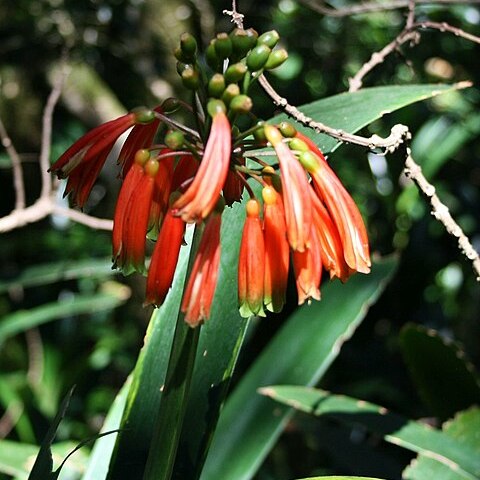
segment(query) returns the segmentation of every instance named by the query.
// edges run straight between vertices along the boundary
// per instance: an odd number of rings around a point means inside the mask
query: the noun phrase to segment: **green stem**
[[[143,480],[167,480],[171,478],[186,409],[200,332],[200,328],[191,328],[184,322],[184,314],[179,311],[166,376],[165,384],[150,446]],[[187,284],[201,236],[201,229],[197,226],[194,233],[187,271]]]

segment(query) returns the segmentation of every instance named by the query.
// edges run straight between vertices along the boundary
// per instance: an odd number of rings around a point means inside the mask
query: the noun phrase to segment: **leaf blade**
[[[323,300],[298,309],[261,354],[230,396],[222,412],[215,437],[201,479],[206,480],[215,480],[227,477],[231,480],[251,478],[280,434],[291,413],[287,408],[273,409],[269,401],[256,395],[257,388],[277,382],[292,382],[310,385],[316,383],[337,355],[343,342],[350,337],[363,318],[369,305],[374,302],[393,273],[397,262],[391,258],[375,264],[369,276],[355,276],[345,285],[330,283],[323,290]],[[344,307],[344,317],[332,322],[326,320]],[[349,303],[345,303],[344,298],[349,298]],[[238,417],[239,410],[243,416]]]

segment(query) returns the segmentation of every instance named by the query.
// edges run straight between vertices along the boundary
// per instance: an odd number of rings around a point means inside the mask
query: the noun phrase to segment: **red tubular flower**
[[[195,327],[202,323],[209,318],[211,306],[217,282],[220,259],[220,239],[221,213],[215,210],[207,220],[206,224],[192,270],[183,299],[181,309],[185,314],[185,320],[191,327]]]
[[[321,279],[322,267],[322,263],[320,250],[321,248],[316,229],[312,227],[310,246],[304,252],[293,251],[292,256],[298,295],[298,304],[301,305],[307,300],[313,299],[320,300],[320,292],[319,288]]]
[[[197,160],[191,155],[182,155],[179,160],[174,172],[171,187],[171,191],[173,192],[181,188],[182,184],[188,180],[193,178],[198,170],[199,164]]]
[[[122,248],[123,226],[130,199],[137,187],[144,174],[143,166],[150,157],[148,150],[139,150],[135,156],[135,160],[130,170],[123,183],[118,196],[115,210],[112,237],[112,252],[114,264],[120,255]]]
[[[265,248],[260,215],[260,203],[256,200],[252,199],[247,202],[246,207],[247,215],[244,226],[240,249],[238,269],[238,289],[239,309],[241,316],[248,318],[249,316],[256,315],[264,316],[263,305],[264,287]]]
[[[227,206],[231,206],[235,201],[241,201],[243,191],[245,187],[245,182],[243,174],[235,170],[230,169],[228,172],[225,183],[223,189],[223,195]],[[245,160],[243,157],[238,161],[241,166],[245,166]]]
[[[122,269],[123,273],[127,275],[135,271],[145,274],[145,246],[151,205],[155,181],[155,176],[158,171],[159,165],[157,160],[153,159],[148,159],[144,165],[142,174],[137,182],[132,181],[127,183],[127,180],[130,174],[137,176],[137,168],[132,167],[122,187],[130,190],[130,195],[126,192],[121,204],[117,206],[114,219],[122,223],[121,227],[116,227],[121,229],[121,243],[118,247],[118,233],[113,235],[116,243],[114,246],[115,266]]]
[[[146,296],[145,305],[151,304],[158,306],[162,304],[172,284],[180,250],[183,240],[186,224],[179,217],[173,216],[170,210],[167,212],[155,245],[149,268],[146,287]]]
[[[286,227],[283,206],[281,197],[272,186],[266,186],[262,192],[264,203],[264,232],[265,254],[264,297],[264,302],[267,310],[274,312],[280,312],[285,304],[285,293],[288,279],[289,261],[289,246],[286,235]]]
[[[193,181],[185,193],[177,200],[173,206],[174,213],[180,216],[186,223],[197,222],[207,217],[214,208],[224,184],[228,173],[231,151],[231,129],[229,121],[225,113],[225,107],[221,101],[213,100],[209,104],[209,112],[212,117],[212,126],[201,163]]]
[[[155,177],[155,182],[154,189],[150,211],[148,230],[149,230],[149,238],[155,239],[159,231],[165,214],[169,205],[169,198],[171,190],[171,185],[173,177],[175,158],[173,157],[168,157],[159,160],[159,169]],[[164,149],[161,153],[167,153]]]
[[[133,127],[123,145],[118,158],[118,164],[121,165],[122,171],[122,176],[124,179],[134,161],[135,155],[138,150],[148,148],[152,145],[153,140],[160,124],[160,120],[158,118],[154,118],[149,124],[138,124]],[[156,112],[162,113],[162,107],[158,106],[153,109]]]
[[[268,140],[273,146],[279,159],[281,172],[282,192],[284,204],[288,240],[293,250],[302,252],[308,247],[312,221],[312,213],[311,200],[308,191],[309,184],[305,172],[297,159],[287,145],[283,142],[283,138],[280,132],[276,127],[269,125],[265,125],[264,130],[266,136]]]
[[[342,242],[345,260],[349,268],[364,273],[369,273],[371,265],[367,233],[360,213],[355,203],[324,158],[311,151],[300,154],[300,160],[312,177],[316,191],[320,198],[325,204],[338,230]]]
[[[146,110],[132,112],[116,119],[103,124],[90,131],[74,143],[52,166],[49,171],[53,172],[60,178],[69,177],[65,191],[65,195],[71,192],[73,204],[83,207],[96,180],[105,162],[110,151],[120,135],[134,125],[148,123],[154,120],[153,112]]]

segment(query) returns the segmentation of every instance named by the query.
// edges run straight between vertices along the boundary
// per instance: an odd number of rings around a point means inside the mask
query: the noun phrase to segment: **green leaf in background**
[[[290,406],[300,411],[317,416],[327,415],[334,418],[338,421],[350,425],[361,425],[369,431],[382,435],[386,441],[418,453],[430,462],[442,465],[442,471],[448,470],[451,475],[460,475],[453,477],[447,477],[431,475],[419,476],[415,480],[454,478],[474,480],[480,479],[480,442],[478,442],[478,435],[480,424],[480,413],[478,409],[473,409],[469,415],[471,422],[462,421],[461,425],[456,424],[451,434],[432,428],[425,424],[405,418],[379,406],[342,395],[334,395],[328,392],[316,389],[294,386],[275,386],[262,389],[262,392],[277,401]]]
[[[73,387],[63,400],[59,410],[44,438],[32,469],[28,478],[28,480],[44,480],[57,478],[57,475],[53,471],[53,460],[51,447],[57,432],[59,426],[67,411],[73,392]]]
[[[443,419],[450,418],[455,412],[465,409],[474,404],[480,404],[480,386],[479,379],[472,365],[467,362],[464,353],[456,343],[443,339],[436,331],[412,324],[407,324],[402,330],[400,336],[401,351],[420,396],[427,406],[432,410],[433,414]]]
[[[20,392],[25,388],[26,380],[24,372],[15,372],[8,374],[4,374],[0,376],[0,404],[11,421],[12,425],[19,439],[23,442],[35,442],[35,436],[33,426],[28,415],[23,414],[25,409],[24,400]]]
[[[480,114],[474,112],[469,114],[463,119],[454,121],[444,116],[430,120],[415,135],[412,142],[412,152],[415,159],[421,166],[424,174],[428,178],[433,177],[445,163],[455,155],[463,145],[480,134]]]
[[[299,480],[381,480],[381,479],[370,477],[347,476],[321,476],[319,477],[311,477],[300,479],[296,479]]]
[[[30,469],[31,469],[39,450],[39,446],[6,440],[0,440],[0,473],[6,474],[16,478],[16,480],[27,480]],[[60,480],[65,479],[78,478],[84,469],[87,459],[87,454],[82,451],[78,451],[74,456],[70,457],[59,478]],[[59,464],[75,447],[75,443],[71,442],[60,442],[52,446],[53,459],[55,464]]]
[[[243,377],[228,399],[222,413],[201,480],[236,480],[252,478],[265,457],[276,441],[292,413],[291,409],[275,406],[269,399],[258,396],[257,388],[281,382],[311,385],[317,383],[338,354],[342,345],[353,333],[364,317],[370,305],[375,302],[395,270],[396,262],[392,257],[375,263],[369,276],[356,275],[345,284],[333,281],[322,288],[322,301],[303,306],[296,311],[288,320]]]
[[[110,310],[117,307],[125,302],[128,298],[130,294],[129,289],[118,283],[111,282],[102,286],[104,290],[92,295],[83,294],[75,295],[71,298],[61,301],[53,302],[28,310],[21,310],[3,317],[0,321],[0,344],[11,337],[32,328],[66,316],[95,313],[104,310]]]
[[[480,410],[477,406],[466,411],[461,412],[456,415],[454,419],[445,423],[442,428],[445,437],[454,441],[477,459],[480,459],[480,442],[479,438],[480,426]],[[449,480],[480,479],[480,468],[477,461],[477,468],[475,476],[466,476],[464,473],[453,468],[453,465],[439,462],[421,452],[415,460],[413,460],[403,473],[404,480],[423,480],[428,479]]]
[[[420,166],[427,179],[432,180],[445,163],[449,160],[469,141],[476,137],[480,132],[480,115],[475,112],[467,113],[465,118],[459,121],[450,119],[444,116],[430,120],[414,135],[411,145],[413,157]],[[417,219],[424,214],[424,203],[416,187],[412,184],[406,187],[397,199],[397,212],[404,213]]]
[[[85,474],[82,476],[82,480],[102,480],[106,478],[111,457],[118,433],[107,435],[96,440],[90,456]],[[131,382],[131,378],[129,377],[116,397],[113,404],[108,413],[100,433],[102,433],[118,429],[120,426],[123,411],[126,403],[127,397]]]
[[[24,269],[18,276],[10,280],[4,280],[0,281],[0,294],[12,289],[25,288],[48,284],[60,281],[63,281],[86,277],[91,278],[95,278],[111,276],[116,273],[112,268],[112,263],[111,258],[105,259],[96,258],[87,260],[73,261],[65,261],[39,265],[35,265]]]
[[[299,109],[306,115],[331,127],[341,129],[351,133],[355,132],[387,114],[393,112],[413,103],[431,98],[441,94],[471,86],[467,82],[453,85],[435,84],[388,86],[365,88],[353,93],[346,92],[304,105]],[[323,134],[318,134],[311,129],[296,125],[303,133],[314,139],[322,151],[330,152],[342,145],[338,140]],[[286,120],[287,116],[283,114],[273,118],[275,122]]]

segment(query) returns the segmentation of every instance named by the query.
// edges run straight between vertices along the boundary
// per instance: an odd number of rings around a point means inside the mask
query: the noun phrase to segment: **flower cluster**
[[[193,92],[192,105],[170,98],[152,110],[140,108],[94,129],[75,142],[52,166],[50,170],[62,178],[68,178],[65,194],[70,193],[74,204],[83,207],[108,156],[119,136],[130,130],[118,158],[122,184],[115,209],[112,248],[114,265],[125,273],[139,272],[147,275],[145,304],[161,305],[171,287],[187,225],[196,224],[203,232],[189,276],[181,307],[187,323],[194,327],[208,319],[217,283],[221,251],[220,228],[224,208],[242,200],[245,191],[250,199],[245,199],[246,216],[241,242],[238,269],[238,297],[241,316],[265,315],[265,310],[279,313],[285,302],[285,292],[291,264],[296,281],[299,304],[320,298],[320,283],[323,269],[344,282],[354,271],[368,273],[370,268],[369,249],[365,226],[358,209],[314,142],[300,133],[290,124],[271,125],[258,120],[252,112],[253,103],[248,93],[250,87],[264,71],[280,66],[287,59],[287,51],[276,47],[279,40],[278,32],[272,31],[259,35],[252,29],[236,29],[229,34],[220,32],[200,55],[194,37],[183,34],[175,54],[178,72],[185,87]],[[257,152],[266,148],[273,149],[279,163],[267,163]],[[148,241],[156,241],[147,270],[146,264],[146,246]],[[191,119],[190,125],[182,125],[174,117],[179,112]]]

